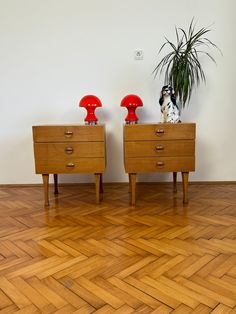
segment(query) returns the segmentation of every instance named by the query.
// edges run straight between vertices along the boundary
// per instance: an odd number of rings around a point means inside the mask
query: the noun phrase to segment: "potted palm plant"
[[[187,31],[182,28],[175,28],[176,39],[176,43],[173,42],[167,39],[161,47],[159,53],[166,47],[170,48],[170,51],[162,58],[153,71],[154,77],[164,72],[164,84],[169,84],[174,88],[177,104],[180,105],[181,109],[184,108],[190,99],[192,91],[195,86],[198,86],[201,81],[205,82],[206,78],[201,64],[199,59],[200,55],[204,55],[211,59],[215,63],[215,60],[207,50],[211,47],[219,49],[213,42],[209,40],[206,36],[211,30],[207,27],[200,28],[199,30],[195,30],[193,18]]]

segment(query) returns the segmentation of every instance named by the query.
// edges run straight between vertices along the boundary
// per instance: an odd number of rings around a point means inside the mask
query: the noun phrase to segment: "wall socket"
[[[144,53],[142,49],[136,49],[134,52],[134,59],[137,60],[143,60],[144,56]]]

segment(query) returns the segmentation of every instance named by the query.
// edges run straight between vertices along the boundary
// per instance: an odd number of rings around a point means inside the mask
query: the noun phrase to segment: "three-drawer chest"
[[[105,169],[106,163],[105,138],[105,125],[41,125],[39,126],[33,126],[34,153],[35,159],[35,170],[37,174],[42,174],[44,189],[45,205],[49,205],[49,195],[48,191],[49,173],[54,175],[55,194],[58,194],[57,179],[59,174],[93,173],[95,174],[96,203],[99,203],[102,196],[102,175]]]
[[[176,182],[177,172],[182,172],[183,190],[183,201],[185,204],[188,200],[187,192],[189,171],[195,171],[195,139],[196,125],[193,123],[160,123],[158,124],[136,124],[124,125],[124,160],[125,170],[129,175],[130,189],[131,187],[130,200],[132,205],[135,205],[136,197],[136,177],[137,173],[154,172],[173,172],[174,188],[176,191]]]

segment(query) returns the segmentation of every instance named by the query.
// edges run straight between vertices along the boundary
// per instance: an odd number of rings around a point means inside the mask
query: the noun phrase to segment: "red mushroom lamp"
[[[129,124],[136,124],[139,119],[135,112],[136,108],[142,106],[143,106],[143,104],[141,99],[139,96],[132,94],[131,94],[124,97],[121,102],[121,107],[126,107],[128,111],[128,113],[125,119],[126,123]]]
[[[87,110],[87,114],[84,120],[86,124],[97,124],[98,119],[97,118],[95,114],[95,109],[98,107],[102,107],[102,104],[99,98],[93,95],[86,95],[81,99],[79,103],[79,107],[83,107]]]

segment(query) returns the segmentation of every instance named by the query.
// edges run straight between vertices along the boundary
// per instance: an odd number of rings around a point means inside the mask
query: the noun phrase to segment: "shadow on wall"
[[[123,158],[123,139],[121,142],[120,139],[123,138],[123,125],[121,124],[116,128],[116,132],[115,134],[113,133],[109,130],[106,131],[106,154],[107,160],[106,169],[104,177],[104,182],[119,182],[126,181],[128,180],[126,176],[124,167]]]
[[[173,180],[172,174],[170,173],[146,173],[142,174],[138,174],[137,177],[137,182],[172,182]],[[180,177],[179,178],[180,180]]]

